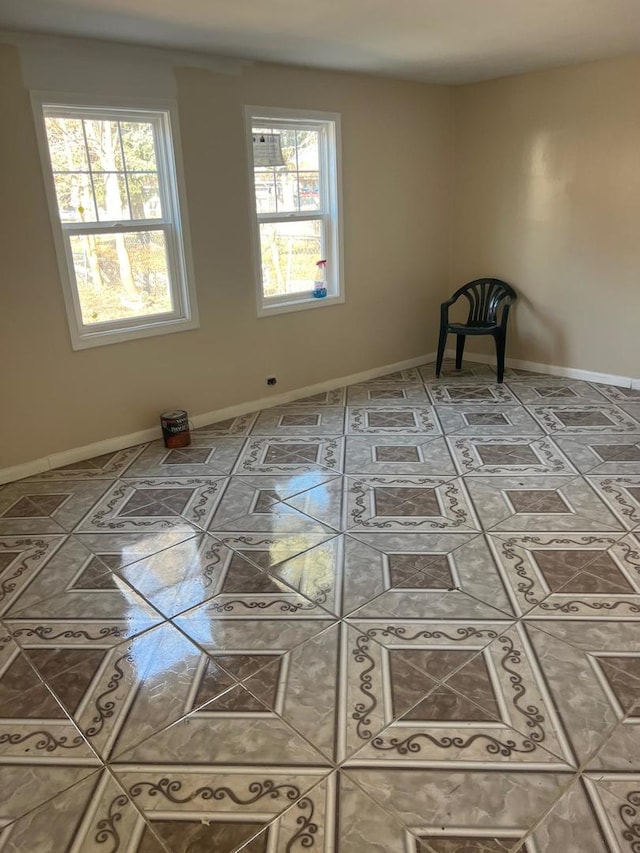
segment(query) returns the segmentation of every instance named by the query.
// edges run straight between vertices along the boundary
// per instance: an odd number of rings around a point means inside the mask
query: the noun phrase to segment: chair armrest
[[[510,307],[514,304],[515,300],[511,297],[506,297],[503,301],[501,315],[499,324],[503,329],[506,325],[508,318]]]
[[[448,313],[449,307],[455,303],[459,297],[459,295],[455,295],[448,300],[442,303],[441,304],[441,324],[448,324]]]
[[[447,308],[454,304],[460,297],[460,293],[459,295],[455,295],[448,300],[440,304],[442,309]]]

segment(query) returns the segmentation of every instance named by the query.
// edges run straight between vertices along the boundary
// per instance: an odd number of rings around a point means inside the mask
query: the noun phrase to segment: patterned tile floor
[[[0,488],[0,850],[15,853],[206,853],[497,853],[599,853],[640,851],[640,392],[510,370],[501,386],[490,368],[471,364],[457,374],[449,363],[438,381],[430,364],[198,430],[189,449],[167,451],[159,441],[53,471]]]

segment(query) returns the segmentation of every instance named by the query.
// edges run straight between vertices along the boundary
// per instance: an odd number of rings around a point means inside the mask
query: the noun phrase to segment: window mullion
[[[330,216],[328,211],[321,210],[317,211],[304,211],[288,213],[263,213],[257,214],[257,220],[259,224],[282,223],[297,221],[309,221]]]
[[[130,219],[133,220],[133,212],[131,204],[129,184],[124,150],[122,139],[121,122],[119,119],[117,123],[118,128],[119,144],[121,153],[127,198]]]
[[[271,168],[273,182],[274,198],[276,213],[278,213],[278,192],[277,179],[277,175],[276,171],[274,167]]]
[[[112,222],[68,223],[62,223],[62,227],[63,233],[70,234],[90,234],[94,233],[107,235],[128,232],[135,232],[160,230],[173,227],[173,223],[168,220],[125,220],[124,222],[110,223]]]
[[[94,200],[94,205],[96,221],[99,221],[99,212],[96,194],[90,155],[86,132],[85,122],[84,117],[81,121],[85,148],[86,153],[93,200]]]
[[[297,199],[297,209],[299,213],[301,209],[300,206],[300,177],[298,143],[298,129],[294,128],[295,140],[296,169],[296,173]]]

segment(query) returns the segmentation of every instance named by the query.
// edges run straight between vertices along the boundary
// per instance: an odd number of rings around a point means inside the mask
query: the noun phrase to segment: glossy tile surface
[[[124,449],[0,488],[0,850],[132,853],[298,853],[555,853],[628,853],[640,847],[640,410],[632,391],[508,369],[502,386],[487,365],[468,364],[458,373],[448,361],[439,380],[427,364],[195,430],[190,447],[169,452],[160,442]]]

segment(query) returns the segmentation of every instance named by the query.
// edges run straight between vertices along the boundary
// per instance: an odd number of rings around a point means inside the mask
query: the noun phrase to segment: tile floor
[[[370,853],[595,853],[640,851],[640,392],[510,370],[502,386],[488,367],[470,364],[457,374],[449,362],[438,381],[430,364],[198,430],[189,449],[168,451],[157,441],[7,485],[0,490],[0,850],[15,853],[206,853]]]

